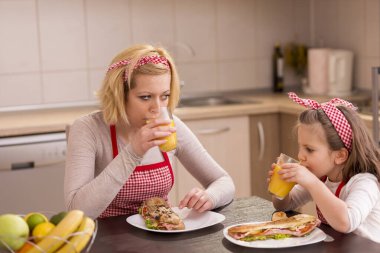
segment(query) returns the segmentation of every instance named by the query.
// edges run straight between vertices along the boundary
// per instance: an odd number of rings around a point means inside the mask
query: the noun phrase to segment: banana
[[[88,217],[84,217],[81,224],[78,229],[74,234],[69,240],[69,243],[67,243],[55,253],[79,253],[86,246],[92,235],[94,231],[95,227],[95,221]]]
[[[57,226],[52,229],[50,233],[39,242],[38,242],[36,247],[32,248],[28,253],[40,253],[42,252],[51,253],[57,250],[61,245],[65,243],[65,241],[70,235],[77,230],[83,219],[84,215],[83,211],[79,210],[70,210],[67,214],[57,225]]]

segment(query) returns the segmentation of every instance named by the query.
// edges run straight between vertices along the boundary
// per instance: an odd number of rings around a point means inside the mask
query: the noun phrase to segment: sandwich
[[[277,211],[273,213],[272,216],[272,221],[275,221],[288,218],[286,213],[281,211]]]
[[[162,198],[158,197],[154,197],[148,199],[144,201],[142,205],[139,209],[139,212],[145,221],[147,228],[157,230],[181,230],[185,229],[184,223],[180,217],[172,210],[167,202]]]
[[[228,235],[237,240],[248,241],[262,240],[273,239],[282,239],[292,237],[300,237],[305,236],[311,233],[316,227],[320,225],[320,220],[314,216],[309,215],[305,214],[299,214],[294,216],[273,221],[266,222],[262,223],[252,224],[247,224],[234,226],[228,229]]]

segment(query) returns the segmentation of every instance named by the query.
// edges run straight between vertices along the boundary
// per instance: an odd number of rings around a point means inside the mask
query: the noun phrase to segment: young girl
[[[283,201],[273,197],[274,207],[279,210],[293,210],[313,200],[317,207],[318,216],[321,221],[328,224],[336,230],[345,233],[353,232],[376,242],[380,243],[380,194],[379,187],[380,173],[379,164],[380,154],[378,150],[367,131],[366,127],[355,110],[356,108],[349,102],[336,98],[326,103],[321,104],[309,99],[302,99],[293,93],[289,93],[289,97],[297,103],[309,108],[300,114],[298,126],[297,124],[299,149],[298,158],[301,164],[285,164],[279,173],[284,180],[298,183]],[[274,172],[270,171],[269,176]]]
[[[179,100],[179,80],[174,61],[165,49],[146,45],[135,45],[121,52],[113,59],[106,73],[99,95],[101,103],[101,110],[85,116],[75,121],[70,128],[64,185],[66,205],[68,209],[82,209],[89,217],[104,217],[135,214],[145,199],[158,196],[166,199],[175,179],[171,164],[175,156],[194,177],[203,185],[205,189],[194,188],[188,192],[178,204],[180,208],[187,207],[202,212],[224,205],[232,201],[235,189],[232,179],[208,153],[187,126],[178,118],[174,116],[175,128],[167,126],[171,122],[159,119],[160,107],[168,107],[173,112]],[[177,148],[168,152],[161,152],[158,146],[166,142],[161,138],[170,135],[175,131],[177,136]]]

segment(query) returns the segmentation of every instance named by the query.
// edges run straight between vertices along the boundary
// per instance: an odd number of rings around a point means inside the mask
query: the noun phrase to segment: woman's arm
[[[140,163],[140,158],[133,155],[129,146],[124,147],[116,158],[112,160],[112,146],[105,147],[103,140],[109,136],[109,132],[100,131],[101,128],[94,123],[89,116],[77,121],[71,126],[66,159],[64,187],[65,200],[67,209],[81,209],[89,216],[93,218],[97,217],[107,208],[136,166]],[[96,168],[97,164],[104,164],[105,168],[98,168],[101,172],[96,176]]]
[[[192,175],[205,187],[207,194],[211,197],[213,204],[212,208],[216,208],[231,202],[235,193],[235,187],[231,178],[225,170],[212,158],[189,128],[179,119],[175,117],[175,120],[177,131],[178,144],[176,154],[180,161],[189,172]]]

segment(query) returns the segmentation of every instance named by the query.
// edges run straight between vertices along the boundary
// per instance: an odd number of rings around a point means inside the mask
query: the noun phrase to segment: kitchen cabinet
[[[280,116],[280,139],[281,137],[280,146],[280,152],[284,153],[296,159],[297,159],[298,153],[298,144],[296,131],[295,127],[297,123],[298,118],[298,114],[293,114],[281,113]]]
[[[271,165],[276,159],[280,152],[279,113],[269,113],[271,114],[254,115],[250,117],[250,132],[251,154],[251,167],[252,195],[258,196],[270,200],[271,196],[267,190],[267,179],[268,171],[271,167]]]
[[[287,154],[293,158],[298,159],[298,145],[296,129],[295,127],[297,123],[298,118],[298,114],[294,114],[280,113],[280,125],[281,147],[280,152]],[[303,213],[307,213],[313,215],[317,215],[316,210],[315,203],[312,201],[301,207],[298,211]]]
[[[197,137],[208,152],[229,174],[234,181],[236,189],[235,197],[244,197],[251,196],[250,152],[249,133],[249,120],[248,116],[240,116],[238,117],[227,117],[211,119],[193,120],[184,121]],[[174,162],[174,170],[176,181],[173,189],[169,197],[172,203],[177,204],[185,195],[188,191],[197,186],[201,187],[200,183],[183,167],[178,160]]]

